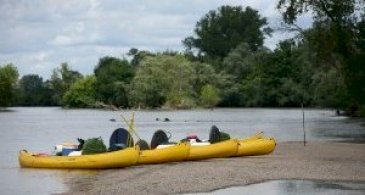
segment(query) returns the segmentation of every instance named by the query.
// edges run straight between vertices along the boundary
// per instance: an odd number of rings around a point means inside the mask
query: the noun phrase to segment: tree
[[[267,49],[263,49],[256,51],[250,51],[246,44],[242,44],[230,52],[224,60],[225,67],[225,71],[233,76],[231,83],[228,87],[222,87],[223,91],[221,94],[222,100],[219,105],[226,106],[298,106],[302,103],[308,103],[307,87],[311,81],[312,72],[308,70],[309,66],[307,52],[301,43],[297,43],[293,39],[289,39],[280,42],[275,50],[271,51]]]
[[[56,103],[52,101],[52,98],[53,92],[49,87],[48,83],[47,82],[43,82],[43,78],[38,75],[34,74],[30,74],[28,75],[24,75],[20,80],[18,85],[19,99],[17,103],[18,105],[27,106],[51,106],[56,104]]]
[[[211,108],[218,104],[219,100],[220,100],[219,95],[218,89],[213,86],[208,84],[202,87],[200,99],[201,103],[204,107],[207,107]]]
[[[145,50],[139,51],[139,50],[135,48],[131,48],[127,54],[129,56],[133,57],[131,61],[131,65],[134,67],[138,66],[143,58],[148,57],[146,56],[151,56],[155,55],[150,52]]]
[[[237,107],[244,106],[244,97],[242,91],[242,85],[239,83],[234,83],[231,79],[230,82],[228,83],[232,83],[228,85],[224,88],[220,88],[221,90],[221,100],[218,105],[224,107]]]
[[[235,76],[237,80],[241,80],[249,75],[252,70],[252,67],[254,63],[254,54],[255,52],[250,49],[248,44],[246,43],[242,43],[239,45],[230,52],[224,60],[223,63],[224,69],[227,73]]]
[[[95,82],[97,100],[120,107],[129,107],[129,102],[127,94],[127,89],[129,84],[133,78],[134,72],[132,67],[127,60],[123,59],[123,60],[113,57],[106,56],[100,59],[98,64],[95,68],[94,71],[96,78],[96,84]]]
[[[65,61],[64,63],[62,63],[60,68],[57,68],[53,70],[50,81],[50,86],[51,88],[54,92],[53,100],[59,105],[61,105],[63,96],[73,83],[77,81],[78,79],[82,78],[82,75],[78,72],[71,69]]]
[[[336,107],[341,107],[347,109],[353,114],[359,109],[365,110],[365,87],[362,83],[365,73],[363,66],[361,61],[365,60],[363,46],[364,35],[363,24],[365,16],[365,1],[361,0],[350,0],[346,1],[336,0],[311,0],[307,1],[303,0],[279,0],[277,7],[282,12],[284,21],[289,24],[295,24],[297,17],[307,12],[313,12],[315,22],[312,29],[308,31],[303,31],[304,37],[306,41],[311,42],[311,49],[316,60],[316,65],[326,67],[327,71],[334,71],[337,75],[337,79],[344,80],[344,87],[342,87],[344,96],[340,97]]]
[[[95,91],[96,77],[94,76],[86,76],[83,78],[78,80],[74,83],[72,84],[70,88],[65,94],[63,97],[63,104],[67,107],[93,107],[95,104]]]
[[[248,79],[244,80],[243,79],[242,85],[240,89],[241,90],[242,98],[240,103],[245,106],[253,107],[256,106],[256,107],[261,106],[272,106],[276,105],[274,101],[272,100],[274,96],[270,90],[272,86],[268,86],[270,85],[270,80],[265,78],[264,75],[251,75]]]
[[[345,81],[348,92],[351,94],[352,102],[349,106],[351,112],[351,108],[358,108],[360,113],[354,113],[361,116],[365,116],[365,70],[364,64],[365,60],[365,15],[364,13],[362,19],[356,26],[356,30],[354,44],[356,45],[357,51],[349,57],[345,69]]]
[[[339,0],[279,0],[277,6],[277,7],[282,13],[283,18],[286,23],[291,24],[295,23],[298,17],[304,13],[312,11],[316,20],[319,21],[321,20],[324,21],[328,19],[333,22],[337,25],[345,25],[349,22],[353,22],[354,16],[360,13],[354,12],[357,11],[364,12],[364,0],[349,0],[345,1]]]
[[[203,86],[209,84],[215,86],[219,85],[222,80],[219,74],[217,74],[213,67],[209,64],[200,62],[194,62],[191,64],[193,69],[192,79],[192,84],[194,91],[195,94],[196,92],[196,95],[199,95]]]
[[[167,97],[167,101],[166,103],[168,107],[179,108],[187,108],[195,106],[195,102],[192,98],[193,90],[192,85],[192,81],[194,77],[193,73],[193,69],[190,62],[182,55],[172,55],[169,53],[167,54],[162,54],[162,56],[166,56],[166,60],[163,65],[167,75],[168,75],[168,79],[170,83],[169,90]]]
[[[165,103],[166,99],[166,91],[168,88],[168,83],[165,77],[164,71],[159,67],[151,65],[147,65],[147,63],[142,63],[140,67],[137,69],[136,74],[131,84],[131,89],[129,92],[129,97],[131,105],[138,107],[148,107],[152,108],[161,106]],[[148,57],[145,61],[149,60]]]
[[[19,75],[18,74],[17,68],[12,64],[6,64],[8,65],[0,66],[0,107],[6,107],[11,105],[14,98],[14,89]]]
[[[337,107],[341,104],[342,104],[343,99],[345,96],[345,89],[344,82],[339,73],[336,69],[332,68],[328,71],[319,71],[314,74],[312,78],[313,92],[313,103],[320,106],[325,107]]]
[[[130,97],[134,106],[151,107],[159,107],[163,105],[170,107],[190,107],[195,104],[192,98],[192,76],[193,70],[189,61],[183,55],[175,55],[175,56],[159,54],[155,56],[148,56],[142,60],[137,70],[131,86]]]
[[[247,43],[250,49],[254,51],[258,50],[263,45],[264,35],[270,35],[272,30],[266,26],[267,24],[266,18],[261,17],[256,10],[249,7],[246,7],[244,11],[240,6],[235,7],[229,6],[221,6],[217,11],[213,10],[209,11],[200,21],[198,21],[194,30],[197,37],[188,37],[183,40],[184,46],[189,50],[196,48],[200,54],[205,55],[212,58],[216,57],[221,58],[226,57],[229,52],[243,42]]]

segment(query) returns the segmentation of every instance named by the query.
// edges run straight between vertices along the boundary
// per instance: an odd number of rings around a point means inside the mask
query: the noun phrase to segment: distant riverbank
[[[70,179],[66,183],[70,188],[69,192],[64,194],[172,194],[192,192],[204,192],[227,187],[257,183],[269,180],[280,179],[300,179],[334,181],[365,182],[365,144],[336,143],[330,142],[309,142],[305,148],[301,142],[286,142],[278,144],[274,153],[267,156],[214,159],[202,161],[139,166],[121,169],[111,170],[104,170],[95,175],[86,175]]]

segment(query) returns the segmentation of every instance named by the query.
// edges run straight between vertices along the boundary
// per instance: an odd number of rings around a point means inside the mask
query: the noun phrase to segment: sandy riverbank
[[[309,142],[305,148],[302,143],[296,142],[289,142],[285,143],[279,143],[274,153],[265,156],[216,159],[202,161],[173,163],[157,165],[136,166],[127,168],[101,171],[97,175],[82,176],[73,178],[66,182],[70,188],[69,194],[176,194],[181,193],[209,191],[235,185],[242,185],[277,179],[303,179],[365,182],[365,144],[334,143],[326,142]]]

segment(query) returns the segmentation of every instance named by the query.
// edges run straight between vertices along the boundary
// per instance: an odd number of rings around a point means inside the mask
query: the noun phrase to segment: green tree
[[[274,51],[263,49],[256,51],[250,51],[246,44],[242,44],[230,52],[224,60],[225,67],[225,71],[234,76],[231,86],[223,87],[222,100],[220,105],[229,106],[298,106],[308,97],[306,87],[310,81],[306,81],[310,75],[307,71],[308,64],[304,57],[303,49],[294,40],[286,40],[279,43],[277,47]]]
[[[240,89],[242,94],[241,104],[245,106],[253,107],[262,106],[274,106],[275,104],[272,99],[273,96],[269,90],[270,90],[269,84],[269,80],[265,79],[264,75],[251,75],[249,79],[244,80]]]
[[[196,25],[195,30],[196,37],[191,36],[184,39],[183,42],[184,46],[189,50],[196,48],[201,55],[205,55],[211,58],[216,58],[220,59],[227,56],[229,52],[243,42],[247,43],[251,50],[255,51],[262,47],[265,34],[269,36],[272,30],[266,26],[267,24],[266,18],[264,18],[259,15],[257,10],[247,7],[243,10],[240,6],[235,7],[229,6],[223,6],[215,10],[210,10]]]
[[[249,47],[247,43],[241,43],[228,54],[223,60],[224,70],[229,76],[227,81],[230,84],[219,88],[223,90],[221,94],[222,99],[220,103],[221,106],[263,106],[264,100],[265,100],[263,92],[266,93],[266,89],[261,88],[265,86],[261,84],[262,79],[266,79],[264,72],[272,68],[270,67],[261,68],[264,66],[261,64],[268,64],[268,56],[270,55],[270,51],[267,49],[262,48],[262,49],[256,51],[252,51]]]
[[[100,59],[98,65],[95,67],[94,72],[96,77],[96,81],[95,85],[96,89],[96,96],[98,100],[108,104],[111,104],[120,107],[129,107],[129,101],[127,97],[128,91],[128,86],[134,76],[134,72],[132,67],[127,60],[123,59],[124,60],[113,57],[109,57],[107,56]]]
[[[304,32],[304,37],[306,41],[310,42],[311,49],[315,59],[315,64],[324,68],[328,71],[333,71],[327,74],[333,75],[334,68],[337,75],[337,79],[344,81],[344,87],[340,88],[345,92],[341,92],[345,96],[339,97],[337,107],[347,108],[351,113],[355,114],[356,110],[360,108],[365,108],[365,87],[361,82],[365,76],[364,69],[361,61],[365,60],[363,47],[364,33],[364,25],[363,25],[365,14],[364,0],[350,0],[346,1],[336,0],[311,0],[307,1],[303,0],[279,0],[277,5],[278,9],[282,11],[284,21],[289,24],[294,24],[298,17],[307,12],[312,12],[314,15],[314,24],[312,29]]]
[[[362,83],[365,83],[365,70],[364,66],[365,58],[365,14],[363,14],[362,20],[355,26],[356,30],[354,43],[356,47],[357,51],[349,57],[345,69],[345,76],[346,74],[345,80],[346,86],[348,91],[351,96],[352,101],[349,106],[350,108],[353,107],[358,108],[360,113],[357,115],[365,116],[365,85]]]
[[[219,74],[217,74],[213,67],[209,64],[200,62],[192,62],[192,64],[193,72],[191,76],[192,78],[192,84],[194,91],[195,94],[196,92],[196,95],[199,95],[203,86],[209,84],[214,86],[218,86],[223,80],[221,79]]]
[[[147,57],[148,56],[153,56],[155,55],[150,52],[145,50],[139,51],[139,50],[135,48],[131,48],[127,54],[127,55],[132,57],[131,64],[134,67],[138,66],[143,58]]]
[[[93,76],[86,76],[83,78],[78,80],[74,83],[72,84],[70,88],[65,94],[63,97],[63,104],[67,107],[93,107],[95,104],[95,91],[96,77],[92,75]]]
[[[50,81],[50,86],[53,91],[54,91],[53,100],[59,105],[61,105],[63,96],[73,83],[77,81],[78,79],[82,78],[82,76],[79,72],[72,70],[66,62],[62,63],[60,68],[57,68],[53,70]]]
[[[56,103],[52,101],[52,98],[53,92],[50,88],[48,84],[48,82],[43,82],[43,78],[38,75],[34,74],[30,74],[28,75],[24,75],[20,80],[18,86],[19,99],[17,103],[18,105],[27,106],[51,106],[56,104]]]
[[[344,82],[342,78],[337,70],[333,68],[330,69],[332,70],[326,71],[322,71],[316,72],[313,76],[312,80],[313,84],[313,103],[318,106],[327,107],[338,107],[341,103],[342,102],[344,97],[345,97],[345,87]]]
[[[168,76],[169,83],[170,81],[169,91],[167,95],[167,101],[166,103],[168,107],[187,108],[195,106],[195,102],[192,97],[193,93],[192,81],[194,77],[193,74],[193,69],[190,62],[185,58],[181,55],[177,55],[173,56],[170,54],[163,54],[163,56],[166,56],[166,60],[164,63],[166,74],[170,76]],[[170,57],[172,59],[167,59]]]
[[[220,99],[219,96],[219,92],[217,88],[209,84],[202,87],[200,99],[201,103],[204,107],[208,107],[211,108],[217,105]]]
[[[220,97],[219,105],[228,107],[240,105],[238,102],[240,102],[241,97],[236,96],[239,91],[238,91],[235,78],[231,75],[223,71],[217,73],[213,67],[213,66],[207,63],[197,62],[192,62],[193,72],[192,76],[193,80],[192,82],[193,90],[193,94],[196,99],[200,98],[202,87],[206,85],[210,85],[221,90],[219,90],[221,98]]]
[[[168,83],[163,70],[158,66],[152,64],[146,63],[150,60],[147,57],[144,61],[138,69],[137,68],[136,74],[131,84],[131,89],[129,92],[129,98],[133,106],[138,107],[152,107],[152,108],[161,106],[165,103],[168,86]]]
[[[293,25],[299,16],[308,12],[313,12],[315,19],[324,21],[328,19],[333,22],[337,25],[345,25],[349,22],[353,22],[355,16],[360,14],[355,12],[357,10],[364,13],[364,0],[349,0],[345,1],[339,0],[279,0],[277,6],[277,7],[282,13],[283,18],[285,22]]]
[[[174,55],[176,56],[160,54],[159,55],[146,57],[141,62],[136,72],[136,74],[132,83],[130,94],[130,98],[133,102],[133,106],[152,107],[159,107],[163,105],[170,107],[191,107],[194,103],[192,96],[192,77],[193,69],[190,62],[182,55]]]
[[[14,65],[10,64],[6,64],[8,65],[0,66],[0,108],[9,106],[13,103],[14,95],[14,89],[19,75],[17,69]]]
[[[230,52],[224,60],[223,63],[224,71],[234,76],[237,80],[241,80],[248,76],[251,72],[256,59],[255,58],[255,52],[250,49],[248,44],[246,43],[242,43],[239,45]]]
[[[223,90],[221,90],[221,101],[219,102],[219,106],[226,107],[240,107],[245,105],[244,100],[243,92],[242,90],[242,86],[240,83],[236,83],[232,80],[228,80],[230,81],[228,82],[232,84],[227,84],[225,88],[219,88]]]

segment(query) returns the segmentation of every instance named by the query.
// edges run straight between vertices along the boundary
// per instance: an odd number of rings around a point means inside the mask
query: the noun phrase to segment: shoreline
[[[288,179],[313,180],[343,182],[365,182],[365,144],[354,143],[322,142],[310,142],[304,147],[302,142],[284,142],[278,144],[275,150],[271,155],[260,156],[212,159],[200,161],[189,161],[163,164],[134,166],[120,169],[102,170],[96,174],[88,175],[81,175],[69,178],[65,183],[69,187],[69,191],[63,194],[179,194],[184,193],[207,192],[230,187],[248,185],[273,180]]]

